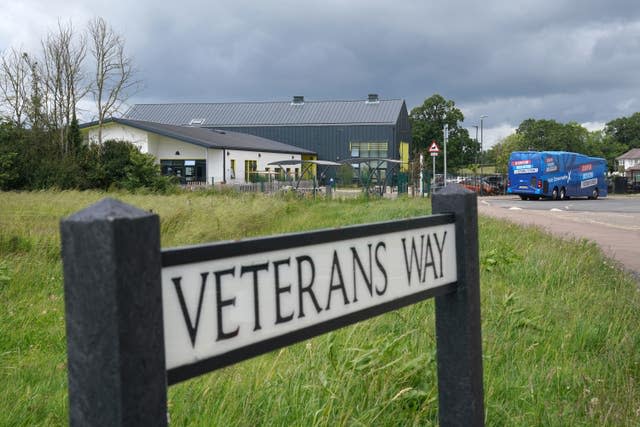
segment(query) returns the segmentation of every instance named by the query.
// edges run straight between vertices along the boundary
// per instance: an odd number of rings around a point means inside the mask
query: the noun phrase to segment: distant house
[[[408,162],[411,131],[406,104],[402,99],[381,100],[377,94],[370,94],[366,99],[341,101],[310,101],[301,96],[294,96],[291,101],[275,102],[201,103],[157,104],[136,104],[124,115],[126,119],[174,125],[183,125],[225,130],[254,135],[286,143],[318,154],[318,159],[335,161],[351,158],[387,158]]]
[[[164,175],[177,175],[183,183],[238,183],[249,182],[259,172],[276,172],[268,163],[285,160],[311,160],[316,158],[316,154],[312,151],[257,136],[228,131],[196,127],[180,126],[117,118],[111,118],[103,124],[102,140],[121,140],[130,142],[137,146],[141,152],[153,154],[160,165]],[[98,126],[97,121],[80,126],[89,141],[98,141]],[[300,166],[293,165],[284,173],[289,173],[293,179],[300,173]]]
[[[616,160],[618,163],[618,169],[624,172],[625,176],[632,182],[640,182],[640,148],[635,148],[616,158]]]

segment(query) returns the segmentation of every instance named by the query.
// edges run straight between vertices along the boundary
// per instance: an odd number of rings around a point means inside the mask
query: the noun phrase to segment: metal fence
[[[290,181],[264,181],[252,183],[236,183],[224,184],[225,188],[229,188],[244,193],[254,192],[257,193],[275,193],[285,191],[296,190],[300,192],[312,192],[314,188],[313,180],[304,180],[299,183]],[[316,190],[318,191],[320,187],[315,186]]]

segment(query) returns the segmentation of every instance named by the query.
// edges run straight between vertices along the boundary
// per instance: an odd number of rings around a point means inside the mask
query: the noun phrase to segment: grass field
[[[541,232],[481,217],[480,230],[485,404],[487,424],[497,426],[636,426],[640,424],[640,296],[635,282],[604,258],[595,245],[584,241],[563,242]],[[220,426],[289,425],[437,425],[437,394],[435,353],[434,308],[431,300],[277,351],[169,388],[169,411],[172,425]],[[0,193],[0,361],[0,426],[65,425],[67,421],[66,350],[58,227],[60,219],[106,196],[95,192],[43,192],[39,193]],[[319,201],[249,195],[184,193],[170,196],[116,194],[116,198],[160,214],[163,247],[407,217],[425,214],[431,209],[425,199]]]

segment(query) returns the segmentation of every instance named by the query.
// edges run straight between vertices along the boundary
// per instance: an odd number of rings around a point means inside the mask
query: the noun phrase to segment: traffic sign
[[[440,149],[437,144],[435,140],[433,140],[428,151],[433,155],[437,156],[439,153]]]

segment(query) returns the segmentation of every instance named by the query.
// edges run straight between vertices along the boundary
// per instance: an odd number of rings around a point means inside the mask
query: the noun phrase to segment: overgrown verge
[[[636,426],[640,420],[640,335],[636,330],[640,320],[640,299],[633,280],[610,264],[593,244],[583,241],[565,242],[533,229],[482,218],[480,228],[485,399],[488,425],[586,425]],[[437,392],[433,301],[427,301],[171,387],[169,394],[169,411],[173,425],[437,425]],[[62,425],[67,423],[66,380],[66,348],[58,228],[59,219],[104,197],[106,193],[65,191],[28,193],[0,193],[0,295],[5,307],[0,313],[0,425]],[[425,199],[320,201],[252,195],[197,193],[170,195],[116,194],[121,200],[160,214],[163,247],[416,216],[430,211]]]

